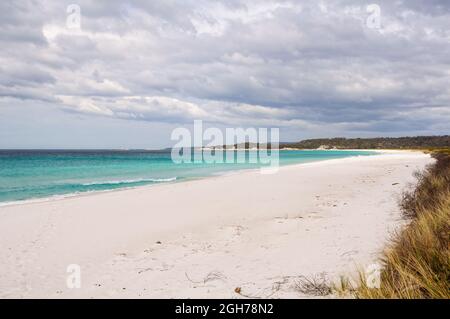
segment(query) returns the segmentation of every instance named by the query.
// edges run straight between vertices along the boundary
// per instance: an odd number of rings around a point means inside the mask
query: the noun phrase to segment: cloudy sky
[[[355,136],[388,136],[450,134],[450,0],[354,1],[347,0],[325,1],[192,0],[112,1],[4,1],[0,1],[0,148],[154,148],[171,146],[170,134],[174,127],[190,126],[195,118],[215,127],[279,127],[282,141],[293,141],[310,137]],[[79,29],[77,23],[75,2],[81,10]]]

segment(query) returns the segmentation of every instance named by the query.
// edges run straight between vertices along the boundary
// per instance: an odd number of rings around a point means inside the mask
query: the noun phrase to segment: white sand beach
[[[192,181],[86,195],[51,201],[0,207],[0,298],[106,298],[110,297],[123,298],[241,298],[245,296],[283,298],[297,298],[306,297],[295,287],[298,276],[313,276],[323,273],[332,281],[340,275],[354,274],[357,267],[364,267],[375,262],[394,230],[404,224],[397,202],[400,195],[414,179],[413,172],[432,162],[431,156],[418,152],[387,152],[380,155],[357,157],[281,167],[276,174],[262,174],[257,170]],[[68,288],[66,281],[70,263],[81,266],[81,288]],[[240,286],[241,295],[234,292]]]

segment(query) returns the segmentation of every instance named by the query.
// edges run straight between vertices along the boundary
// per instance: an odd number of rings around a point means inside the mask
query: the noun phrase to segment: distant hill
[[[290,148],[313,149],[321,148],[326,149],[408,149],[439,148],[450,148],[450,135],[445,135],[443,136],[426,136],[406,137],[392,138],[388,137],[366,138],[332,138],[310,139],[292,143],[281,143],[279,148]]]

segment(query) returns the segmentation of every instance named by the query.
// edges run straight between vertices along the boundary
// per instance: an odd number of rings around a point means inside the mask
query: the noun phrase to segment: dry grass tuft
[[[384,267],[381,273],[381,288],[368,288],[364,280],[360,280],[360,286],[354,289],[346,286],[346,290],[351,290],[353,295],[358,298],[450,298],[450,153],[437,153],[432,155],[436,158],[436,163],[427,168],[424,172],[417,173],[418,183],[416,188],[412,191],[404,194],[401,204],[404,216],[411,219],[410,224],[395,237],[385,252],[382,261]]]
[[[324,273],[310,277],[301,276],[296,280],[295,285],[297,290],[302,293],[306,295],[319,296],[326,296],[332,294],[332,289]]]

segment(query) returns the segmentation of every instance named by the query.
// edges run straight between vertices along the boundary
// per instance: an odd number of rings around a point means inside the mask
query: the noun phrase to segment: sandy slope
[[[295,285],[298,276],[325,273],[331,280],[340,274],[351,273],[357,265],[363,267],[375,261],[390,232],[402,223],[397,205],[398,196],[407,183],[413,181],[412,172],[432,161],[428,155],[402,152],[365,157],[350,158],[283,167],[274,175],[263,175],[256,171],[181,183],[162,185],[76,197],[62,200],[5,207],[0,208],[0,297],[226,297],[241,297],[233,291],[239,286],[243,295],[266,297],[302,297]],[[81,289],[68,289],[66,283],[68,264],[78,264],[81,268]]]

